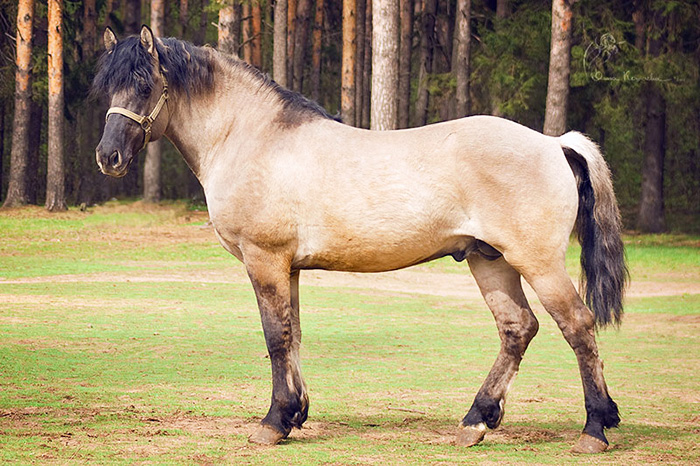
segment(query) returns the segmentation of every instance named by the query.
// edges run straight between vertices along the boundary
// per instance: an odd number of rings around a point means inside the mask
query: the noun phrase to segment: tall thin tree
[[[322,37],[324,16],[324,0],[316,0],[314,19],[314,25],[312,35],[312,59],[311,82],[311,89],[310,94],[313,101],[318,101],[320,96],[321,62]]]
[[[498,34],[502,24],[510,14],[510,9],[509,0],[497,0],[496,11],[496,20],[494,26],[494,31]],[[499,90],[492,87],[491,91],[489,92],[490,96],[491,115],[502,117],[503,113],[501,102],[501,96]]]
[[[251,56],[252,64],[259,69],[262,69],[262,19],[261,4],[260,0],[253,0],[251,8],[251,37],[252,45]]]
[[[366,8],[364,34],[364,38],[359,38],[364,41],[364,53],[362,69],[362,97],[361,102],[362,108],[360,112],[361,120],[356,122],[358,127],[366,128],[370,128],[370,112],[371,90],[372,52],[372,0],[366,0]]]
[[[376,130],[391,130],[397,128],[397,108],[398,70],[399,7],[398,0],[373,0],[372,65],[372,90],[370,128]]]
[[[59,211],[66,210],[65,187],[64,151],[63,143],[64,111],[63,60],[63,29],[62,20],[63,0],[48,0],[48,51],[49,103],[48,148],[46,209],[50,211]]]
[[[144,199],[147,202],[159,202],[161,198],[161,170],[162,148],[162,139],[150,142],[147,146],[147,152],[144,165],[143,179]],[[151,29],[156,37],[163,37],[165,26],[165,0],[151,0]]]
[[[470,59],[471,37],[471,0],[457,0],[455,15],[454,41],[451,68],[456,81],[455,98],[453,103],[454,107],[452,117],[457,118],[463,117],[468,115],[470,111],[469,85],[470,83]]]
[[[543,133],[548,135],[558,136],[566,132],[566,125],[568,105],[572,27],[572,4],[574,0],[553,0],[552,8],[551,38],[549,72]]]
[[[199,10],[200,15],[199,22],[199,27],[195,31],[193,35],[193,42],[197,45],[204,45],[206,42],[206,38],[207,26],[209,23],[208,18],[208,14],[209,0],[201,0]]]
[[[420,50],[417,90],[417,94],[415,108],[415,125],[421,126],[426,125],[429,100],[429,94],[428,83],[433,67],[433,59],[435,43],[435,28],[437,8],[437,0],[423,0],[421,15],[421,27]]]
[[[180,30],[180,37],[184,39],[188,31],[189,15],[189,0],[180,0],[180,14],[179,18]]]
[[[250,1],[242,1],[242,16],[241,20],[242,40],[241,48],[242,50],[242,56],[243,60],[252,65],[253,54],[252,33],[252,13]]]
[[[648,81],[643,84],[646,117],[645,132],[643,146],[642,180],[638,216],[636,225],[639,230],[646,233],[660,233],[666,229],[664,193],[664,167],[666,151],[666,101],[659,83],[654,81]],[[650,32],[641,44],[646,46],[646,56],[652,60],[657,60],[662,53],[664,44],[663,31],[668,30],[665,26],[662,12],[658,7],[649,9],[641,16],[648,19],[648,27]],[[649,4],[642,4],[641,8],[647,8]],[[643,50],[639,51],[644,54]]]
[[[27,203],[27,168],[30,112],[31,108],[31,92],[32,84],[31,63],[34,8],[34,0],[20,0],[18,4],[17,21],[16,46],[15,101],[12,135],[12,145],[10,157],[10,170],[8,190],[3,206],[8,207],[22,205]]]
[[[355,0],[343,0],[342,27],[343,46],[342,51],[341,90],[341,117],[346,124],[353,126],[355,125],[355,66],[356,44],[357,39],[356,32],[356,5]]]
[[[298,0],[296,15],[296,23],[295,40],[293,62],[292,70],[293,70],[292,87],[296,92],[301,92],[303,85],[304,66],[306,59],[306,55],[312,7],[313,5],[312,0]]]
[[[288,4],[287,0],[276,0],[274,7],[273,58],[273,79],[279,84],[285,87],[287,86],[287,12]]]
[[[220,0],[222,5],[219,11],[218,28],[218,49],[225,53],[237,55],[240,42],[240,3],[236,0]]]
[[[290,88],[293,80],[293,62],[296,25],[296,18],[297,0],[287,0],[288,7],[287,8],[287,58],[286,56],[287,64],[287,84]]]
[[[363,114],[363,102],[365,95],[370,90],[365,87],[363,82],[365,58],[367,42],[364,38],[368,35],[365,30],[366,26],[367,0],[355,0],[356,8],[356,35],[355,72],[354,89],[355,87],[355,122],[358,127],[362,127]]]
[[[125,0],[124,5],[124,15],[123,19],[125,32],[130,33],[136,33],[141,25],[141,0]]]
[[[397,98],[398,128],[406,128],[409,126],[411,83],[411,65],[412,51],[413,29],[413,20],[414,0],[400,0],[400,40],[399,63],[399,80]]]

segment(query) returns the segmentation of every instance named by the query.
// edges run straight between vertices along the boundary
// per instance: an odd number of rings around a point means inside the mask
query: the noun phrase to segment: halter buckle
[[[145,116],[142,120],[140,125],[143,130],[147,132],[150,132],[154,120],[149,116]]]

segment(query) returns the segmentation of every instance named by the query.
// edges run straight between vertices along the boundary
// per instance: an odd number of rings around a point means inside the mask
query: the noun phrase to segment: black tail
[[[582,248],[581,263],[583,273],[581,279],[581,291],[589,308],[593,310],[598,328],[604,327],[611,323],[619,326],[622,318],[624,293],[629,276],[621,234],[621,223],[619,211],[613,190],[610,172],[596,144],[580,133],[570,132],[559,138],[564,152],[577,178],[579,194],[579,206],[576,224],[577,235]]]

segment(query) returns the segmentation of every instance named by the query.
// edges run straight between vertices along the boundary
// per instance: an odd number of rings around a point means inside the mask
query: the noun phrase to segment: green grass
[[[270,389],[269,360],[251,287],[243,281],[244,269],[216,245],[212,232],[199,228],[206,219],[177,204],[159,208],[113,205],[91,213],[71,212],[54,218],[33,210],[0,213],[0,461],[25,463],[288,464],[350,464],[581,463],[630,464],[653,463],[692,464],[700,461],[698,423],[700,419],[699,354],[700,294],[682,294],[629,298],[622,329],[600,332],[598,339],[610,390],[622,410],[623,424],[608,434],[614,449],[593,459],[569,453],[586,417],[575,357],[551,319],[533,302],[542,328],[527,353],[507,405],[505,421],[478,446],[467,450],[450,444],[457,423],[465,413],[497,354],[500,340],[483,300],[361,289],[302,285],[303,368],[312,403],[307,427],[276,448],[251,447],[245,439],[268,407]],[[633,280],[655,283],[697,283],[700,278],[697,237],[626,237]],[[433,273],[468,273],[465,265],[443,260],[416,268]],[[232,277],[229,283],[201,280],[200,273],[219,273]],[[571,270],[576,271],[576,246],[569,253]]]

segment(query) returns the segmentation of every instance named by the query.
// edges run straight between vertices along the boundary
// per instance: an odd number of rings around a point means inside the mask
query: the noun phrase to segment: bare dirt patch
[[[451,297],[466,299],[477,299],[481,297],[477,284],[467,271],[465,265],[465,275],[447,274],[416,269],[407,269],[389,272],[368,274],[315,270],[303,271],[301,281],[302,285],[336,288],[360,289],[394,293],[418,294]],[[71,283],[102,282],[120,283],[169,282],[222,283],[248,284],[248,278],[242,265],[232,258],[232,265],[214,269],[198,269],[183,270],[188,264],[175,262],[174,265],[184,267],[173,270],[173,263],[162,264],[152,263],[144,264],[145,270],[122,272],[112,272],[34,277],[6,280],[0,280],[0,284],[45,283]],[[626,297],[639,297],[680,296],[686,294],[700,294],[700,282],[670,282],[636,281],[632,280]],[[524,282],[524,288],[529,299],[534,302],[537,298],[533,290]],[[578,278],[572,277],[575,283]],[[139,263],[131,262],[134,266]]]

